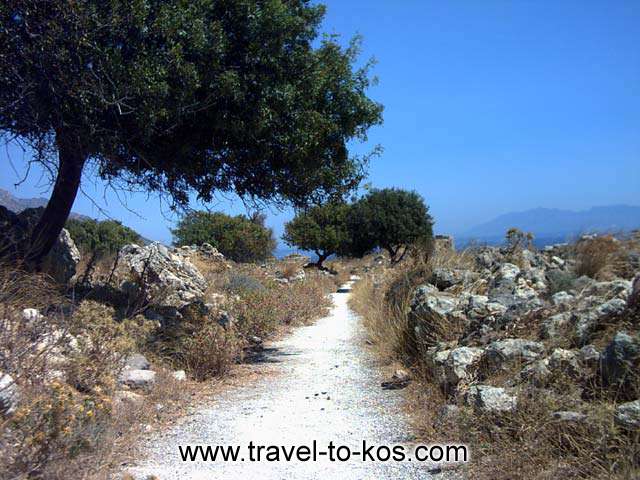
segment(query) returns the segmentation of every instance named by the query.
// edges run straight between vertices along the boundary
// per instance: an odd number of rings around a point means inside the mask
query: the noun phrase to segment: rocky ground
[[[413,294],[409,316],[419,345],[423,348],[434,377],[454,396],[464,396],[466,404],[482,411],[512,410],[517,407],[517,386],[527,381],[542,386],[557,373],[565,373],[584,382],[596,375],[606,385],[620,385],[620,394],[633,397],[637,392],[625,389],[626,381],[636,366],[640,345],[633,331],[617,330],[606,345],[601,342],[605,329],[613,326],[635,306],[640,286],[640,276],[633,281],[621,278],[600,281],[584,276],[572,280],[565,290],[553,291],[553,280],[567,275],[572,267],[571,260],[563,257],[563,246],[539,252],[526,249],[521,252],[520,266],[511,263],[498,248],[485,248],[475,254],[476,270],[435,268],[429,283],[419,286]],[[622,426],[640,428],[639,421],[631,422],[629,412],[640,407],[639,399],[631,398],[629,402],[619,404],[616,418]],[[505,377],[501,386],[483,385],[482,381],[500,371],[514,373]],[[441,325],[447,325],[449,340],[434,342],[431,333]],[[583,417],[566,413],[558,416],[566,419]],[[637,325],[629,324],[629,328],[635,330]]]
[[[609,236],[585,236],[577,244],[550,246],[541,251],[521,246],[501,247],[476,247],[463,252],[439,252],[426,264],[411,264],[391,270],[376,264],[370,267],[369,281],[372,291],[361,303],[375,303],[376,308],[361,307],[364,315],[384,310],[387,316],[369,322],[371,338],[379,344],[389,343],[397,359],[412,367],[419,382],[415,396],[433,410],[431,415],[425,415],[424,406],[412,405],[423,431],[435,432],[439,438],[455,438],[472,443],[480,457],[493,457],[495,463],[484,470],[494,473],[477,478],[557,478],[557,474],[573,478],[637,478],[640,455],[640,260],[637,238],[618,240]]]

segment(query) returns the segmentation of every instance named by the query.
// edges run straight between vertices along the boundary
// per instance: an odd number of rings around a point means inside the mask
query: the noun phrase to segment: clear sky
[[[430,206],[439,232],[459,232],[507,212],[539,207],[582,209],[597,205],[640,204],[640,1],[549,0],[545,1],[330,0],[323,30],[349,37],[359,32],[364,38],[363,59],[374,55],[378,63],[373,71],[380,81],[369,93],[385,105],[384,124],[371,130],[368,144],[354,146],[354,151],[370,150],[374,144],[381,144],[385,152],[371,164],[369,182],[378,187],[395,186],[419,191]],[[150,238],[169,242],[172,219],[162,215],[159,201],[140,194],[127,197],[128,211],[111,191],[104,196],[102,186],[87,171],[84,188],[108,213]],[[19,177],[6,160],[9,156],[18,173],[24,173],[25,156],[12,146],[0,151],[1,186],[19,196],[39,196],[48,193],[36,168],[19,188],[13,188]],[[100,214],[88,198],[80,195],[73,210],[93,216]],[[269,212],[268,223],[279,233],[290,212]],[[215,208],[242,214],[242,203],[222,201]]]

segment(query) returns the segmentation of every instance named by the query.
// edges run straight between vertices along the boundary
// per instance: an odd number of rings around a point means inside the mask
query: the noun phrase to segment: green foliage
[[[86,220],[82,220],[73,219],[67,221],[66,226],[72,238],[80,250],[84,253],[92,255],[97,260],[111,254],[117,253],[123,246],[132,243],[140,243],[141,239],[140,235],[131,229],[114,220],[98,221],[92,219]]]
[[[324,260],[333,254],[344,252],[349,241],[350,235],[347,226],[346,220],[349,208],[348,204],[331,202],[321,206],[315,206],[306,211],[301,211],[289,222],[285,226],[285,231],[283,238],[288,245],[315,252],[319,256],[318,264],[321,265]]]
[[[215,247],[228,258],[238,262],[251,262],[264,260],[271,255],[276,245],[271,229],[265,227],[263,223],[264,217],[254,217],[253,221],[243,215],[231,216],[219,212],[213,213],[201,211],[195,211],[187,214],[179,222],[176,229],[172,230],[175,246],[210,244]]]
[[[119,180],[170,195],[175,206],[185,206],[193,189],[203,201],[210,201],[215,191],[234,191],[243,196],[303,204],[313,197],[322,198],[343,193],[360,181],[365,158],[350,156],[346,146],[351,139],[365,139],[368,128],[381,122],[382,106],[365,96],[370,83],[368,62],[361,68],[354,68],[359,48],[357,38],[344,49],[333,35],[317,40],[325,9],[306,0],[105,0],[65,1],[7,0],[0,3],[0,133],[19,138],[37,151],[36,160],[48,161],[60,153],[60,161],[81,167],[88,159],[96,163],[102,179]],[[75,196],[78,187],[67,181],[68,194]]]
[[[383,248],[388,251],[394,263],[401,259],[412,244],[429,244],[432,237],[432,229],[433,221],[422,198],[418,193],[394,188],[374,189],[351,206],[347,218],[348,227],[351,235],[351,243],[348,248],[352,255],[360,256],[377,248]]]

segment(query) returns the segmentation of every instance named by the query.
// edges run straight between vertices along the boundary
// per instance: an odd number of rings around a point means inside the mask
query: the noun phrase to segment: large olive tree
[[[346,144],[353,139],[364,139],[369,127],[381,121],[381,106],[367,97],[368,66],[356,70],[357,41],[343,49],[332,36],[316,42],[324,8],[303,0],[5,0],[0,3],[0,134],[25,143],[35,151],[35,159],[51,166],[56,181],[47,208],[34,229],[24,256],[35,265],[50,250],[67,218],[79,188],[83,170],[92,162],[101,178],[169,195],[174,208],[186,205],[193,191],[201,201],[210,201],[215,191],[234,191],[246,198],[300,205],[308,201],[319,202],[342,194],[360,180],[366,158],[350,156]]]

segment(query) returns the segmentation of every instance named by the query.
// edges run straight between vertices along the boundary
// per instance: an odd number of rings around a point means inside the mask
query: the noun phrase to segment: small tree
[[[271,255],[276,245],[272,230],[264,226],[264,217],[254,216],[250,219],[243,215],[231,216],[219,212],[213,213],[201,211],[193,211],[184,216],[179,222],[176,229],[172,230],[175,246],[211,244],[227,257],[238,262],[252,262],[264,260]]]
[[[72,1],[4,0],[0,3],[0,135],[27,145],[55,177],[49,202],[21,252],[28,264],[36,267],[54,244],[69,215],[87,164],[104,180],[166,195],[174,208],[186,206],[192,193],[206,203],[218,192],[231,192],[252,199],[299,205],[344,194],[361,180],[366,157],[350,155],[347,146],[353,139],[365,139],[368,128],[381,122],[381,106],[367,97],[369,62],[361,68],[354,68],[359,49],[357,38],[345,49],[333,35],[317,41],[325,8],[305,0],[153,0],[92,0]],[[0,244],[0,254],[9,250]]]
[[[91,219],[84,220],[72,219],[67,221],[66,226],[72,238],[80,250],[89,258],[84,275],[86,279],[91,272],[97,261],[109,255],[116,253],[125,245],[131,243],[140,243],[142,240],[139,234],[131,229],[114,220],[98,221]]]
[[[404,257],[412,244],[431,244],[433,221],[422,198],[418,193],[394,188],[373,190],[352,205],[348,215],[347,221],[351,239],[350,250],[352,254],[360,256],[376,248],[383,248],[388,251],[391,257],[392,263],[397,263]]]
[[[318,257],[317,266],[322,267],[323,262],[331,255],[345,251],[349,240],[349,233],[346,222],[349,206],[343,203],[332,202],[321,206],[316,206],[304,211],[299,212],[291,221],[285,224],[285,231],[283,238],[288,245],[315,252]]]

